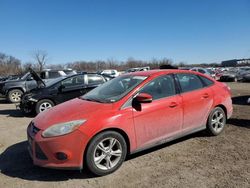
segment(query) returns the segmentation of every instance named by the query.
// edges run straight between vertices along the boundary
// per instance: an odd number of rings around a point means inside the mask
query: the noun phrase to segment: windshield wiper
[[[81,99],[89,101],[97,102],[101,103],[105,103],[106,102],[99,99],[93,98],[85,98],[81,97]]]

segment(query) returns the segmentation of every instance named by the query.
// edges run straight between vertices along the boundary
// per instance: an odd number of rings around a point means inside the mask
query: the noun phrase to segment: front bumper
[[[29,113],[35,111],[35,107],[36,103],[31,101],[25,100],[22,99],[19,105],[18,104],[18,108],[24,112]]]
[[[27,130],[28,143],[28,150],[31,157],[33,161],[33,164],[39,166],[48,168],[63,169],[82,169],[83,165],[83,157],[85,148],[87,144],[86,140],[87,140],[86,136],[80,131],[76,130],[69,134],[61,136],[49,138],[43,138],[41,134],[42,134],[42,130],[36,128],[34,124],[30,123]],[[62,153],[66,154],[67,158],[65,159],[58,159],[58,153]]]

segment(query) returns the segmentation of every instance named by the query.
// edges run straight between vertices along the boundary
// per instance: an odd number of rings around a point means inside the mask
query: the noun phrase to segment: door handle
[[[171,102],[169,105],[170,108],[174,108],[175,107],[179,105],[175,102]]]
[[[202,95],[202,98],[208,98],[210,96],[208,95],[210,94],[206,93]]]

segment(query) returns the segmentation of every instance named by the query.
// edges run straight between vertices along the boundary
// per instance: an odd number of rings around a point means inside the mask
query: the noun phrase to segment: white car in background
[[[199,72],[201,73],[209,76],[213,78],[215,78],[216,77],[214,72],[212,70],[200,67],[194,67],[189,70]]]
[[[120,75],[118,71],[114,69],[109,69],[111,70],[103,70],[98,72],[98,73],[103,75],[107,75],[114,78]]]

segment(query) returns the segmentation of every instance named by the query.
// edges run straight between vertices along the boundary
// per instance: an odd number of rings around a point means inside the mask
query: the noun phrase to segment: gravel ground
[[[68,171],[45,169],[33,166],[26,150],[27,145],[26,138],[26,127],[32,118],[23,117],[20,111],[16,110],[14,104],[9,104],[0,98],[0,188],[13,187],[25,187],[29,188],[48,187],[54,188],[61,187],[68,187],[72,188],[77,187],[154,187],[229,187],[250,187],[250,104],[246,104],[246,100],[250,95],[250,83],[227,83],[232,89],[233,96],[234,110],[233,117],[229,120],[226,129],[220,136],[214,137],[209,137],[203,132],[197,133],[157,147],[130,156],[124,163],[120,169],[114,173],[104,177],[93,177],[86,171],[81,172],[77,171]]]

